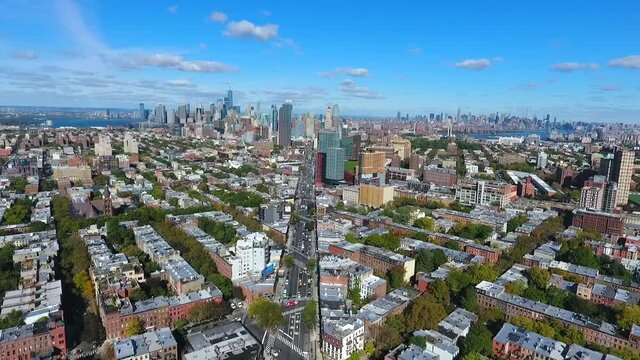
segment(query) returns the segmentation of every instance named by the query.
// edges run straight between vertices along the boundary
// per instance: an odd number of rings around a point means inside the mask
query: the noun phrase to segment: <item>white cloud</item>
[[[188,61],[177,55],[161,54],[146,55],[134,54],[121,54],[108,60],[117,64],[126,69],[138,69],[146,67],[155,67],[172,69],[180,71],[189,72],[218,73],[225,73],[239,71],[236,67],[216,61]]]
[[[525,83],[512,88],[513,91],[529,91],[536,90],[540,88],[540,84],[538,83]]]
[[[504,61],[503,57],[499,56],[495,56],[494,58],[493,56],[493,61],[498,62],[502,62]]]
[[[383,95],[373,90],[366,87],[362,87],[357,85],[353,80],[347,79],[340,84],[339,88],[345,96],[350,97],[368,99],[384,99]]]
[[[201,42],[199,45],[199,48],[202,49],[207,49],[207,47],[208,47],[206,43]]]
[[[253,38],[262,41],[266,41],[278,37],[279,26],[274,24],[268,24],[261,26],[256,25],[246,20],[243,20],[238,22],[233,21],[228,23],[227,27],[223,33],[226,36],[240,38]]]
[[[458,68],[462,68],[476,70],[483,70],[491,66],[491,61],[485,58],[480,58],[482,59],[467,59],[457,63],[454,66]]]
[[[421,51],[423,51],[421,47],[414,46],[414,47],[409,48],[409,52],[413,53],[414,54],[419,54],[423,52]]]
[[[210,16],[210,20],[214,22],[222,23],[226,22],[228,18],[227,14],[223,13],[224,12],[214,11]]]
[[[175,80],[170,80],[166,82],[167,85],[177,87],[192,87],[196,86],[189,80],[185,79],[177,79]]]
[[[346,75],[356,77],[367,77],[371,75],[368,69],[364,68],[342,67],[344,68],[335,68],[331,70],[320,72],[317,74],[321,77],[326,78],[330,78],[339,75]]]
[[[263,16],[270,16],[273,14],[268,10],[261,10],[260,13]]]
[[[553,64],[549,69],[553,71],[564,72],[571,72],[579,70],[594,70],[599,68],[599,65],[595,63],[582,63],[570,62],[561,63]]]
[[[598,87],[599,90],[603,92],[607,92],[616,91],[620,90],[622,88],[618,85],[612,84],[608,84],[606,85],[602,85]]]
[[[175,14],[177,12],[178,8],[178,6],[177,5],[173,5],[168,7],[167,6],[167,11],[172,14]]]
[[[304,53],[293,39],[289,38],[280,38],[276,41],[275,41],[273,45],[278,48],[289,47],[293,50],[296,55],[303,55]]]
[[[37,53],[33,51],[16,51],[10,54],[11,58],[17,59],[28,60],[34,60],[39,58],[37,57],[39,57]]]
[[[616,59],[609,61],[608,65],[611,67],[625,68],[630,69],[640,69],[640,55],[631,55],[625,57]]]

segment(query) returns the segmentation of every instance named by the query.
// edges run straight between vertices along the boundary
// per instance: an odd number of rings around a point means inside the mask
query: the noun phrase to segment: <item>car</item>
[[[298,300],[292,300],[288,302],[286,302],[288,303],[284,306],[288,308],[294,306],[298,304]]]

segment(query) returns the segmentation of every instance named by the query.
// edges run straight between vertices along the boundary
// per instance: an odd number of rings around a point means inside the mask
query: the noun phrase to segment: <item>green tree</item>
[[[284,318],[282,314],[282,309],[280,305],[264,298],[260,298],[251,303],[248,309],[248,315],[256,320],[258,325],[266,329],[272,330],[284,324]]]
[[[406,327],[407,331],[411,332],[422,329],[435,329],[440,321],[447,316],[447,312],[444,306],[436,301],[430,295],[422,295],[415,299],[410,308],[406,316]]]
[[[181,318],[180,318],[175,321],[174,325],[176,329],[182,329],[188,325],[189,324],[188,320]]]
[[[539,268],[538,267],[534,267],[530,269],[529,274],[530,279],[533,285],[541,289],[546,289],[549,283],[551,276],[548,270]]]
[[[282,260],[284,266],[288,268],[290,268],[294,266],[294,259],[293,255],[289,254],[288,254],[284,256]]]
[[[483,360],[486,358],[480,354],[476,352],[473,352],[466,355],[461,359],[464,360]]]
[[[567,257],[567,261],[576,265],[579,265],[596,269],[599,269],[599,264],[593,250],[585,247],[579,247],[569,251],[566,256]]]
[[[450,297],[451,297],[449,289],[445,281],[438,279],[429,284],[428,292],[433,296],[434,300],[442,304],[447,308],[450,304]]]
[[[461,345],[461,349],[462,353],[470,354],[471,353],[478,353],[484,355],[491,355],[492,351],[492,345],[493,335],[489,329],[485,325],[481,324],[475,324],[470,330],[468,334],[462,341]]]
[[[454,250],[459,251],[461,250],[460,246],[458,242],[454,240],[447,240],[444,245],[444,247]]]
[[[409,338],[409,343],[417,346],[424,349],[425,347],[426,349],[426,338],[422,336],[416,336],[414,335]]]
[[[623,330],[627,330],[631,329],[632,325],[636,324],[640,324],[640,305],[625,305],[622,309],[618,316],[618,326]]]
[[[522,296],[522,295],[526,289],[526,285],[523,280],[518,280],[510,283],[505,286],[505,288],[506,292],[510,294],[518,296]]]
[[[437,227],[436,223],[434,219],[430,217],[425,217],[417,219],[416,219],[413,224],[414,227],[416,227],[427,230],[432,231],[437,231]]]
[[[312,258],[307,260],[307,270],[311,271],[315,271],[316,267],[317,267],[317,263],[316,259]]]
[[[305,326],[309,329],[311,329],[316,326],[317,322],[317,302],[313,300],[309,300],[311,301],[307,301],[302,312],[302,321]]]
[[[19,205],[14,205],[9,208],[4,214],[4,224],[7,225],[21,224],[29,221],[31,213],[31,209],[29,206],[18,204]]]
[[[144,326],[143,321],[136,317],[130,319],[126,325],[125,332],[126,336],[130,337],[135,335],[142,334],[144,331]]]
[[[28,182],[26,178],[22,177],[15,177],[17,178],[12,178],[9,186],[9,190],[12,190],[18,193],[24,193],[25,189],[28,184]]]
[[[404,275],[405,276],[405,268],[401,266],[397,266],[387,271],[386,277],[389,287],[393,289],[399,288],[405,285]]]
[[[420,249],[414,252],[415,263],[416,261],[415,268],[416,272],[426,272],[428,273],[433,271],[449,260],[446,255],[441,249],[429,250],[424,249]]]

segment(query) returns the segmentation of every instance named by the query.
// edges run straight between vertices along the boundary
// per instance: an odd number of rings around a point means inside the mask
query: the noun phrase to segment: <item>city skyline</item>
[[[134,109],[140,101],[152,109],[158,102],[175,109],[180,103],[207,104],[225,96],[229,87],[234,90],[234,105],[261,102],[263,111],[291,99],[296,113],[311,111],[321,114],[328,105],[338,103],[343,114],[393,117],[397,110],[412,115],[448,110],[451,115],[460,105],[465,113],[508,113],[541,117],[549,113],[560,120],[636,122],[640,115],[637,99],[640,94],[640,59],[633,35],[640,31],[633,2],[614,8],[608,3],[516,4],[495,1],[489,5],[472,2],[412,4],[407,3],[392,7],[363,7],[364,2],[311,4],[250,2],[210,4],[181,2],[131,3],[56,1],[8,1],[1,5],[0,42],[5,50],[0,71],[0,103],[4,105],[113,107]]]

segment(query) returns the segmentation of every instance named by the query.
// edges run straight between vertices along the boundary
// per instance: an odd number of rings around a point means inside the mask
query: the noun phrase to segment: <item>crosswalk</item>
[[[280,330],[278,330],[277,335],[277,339],[289,347],[305,359],[309,360],[311,359],[310,354],[304,352],[294,344],[290,337],[286,334]]]

